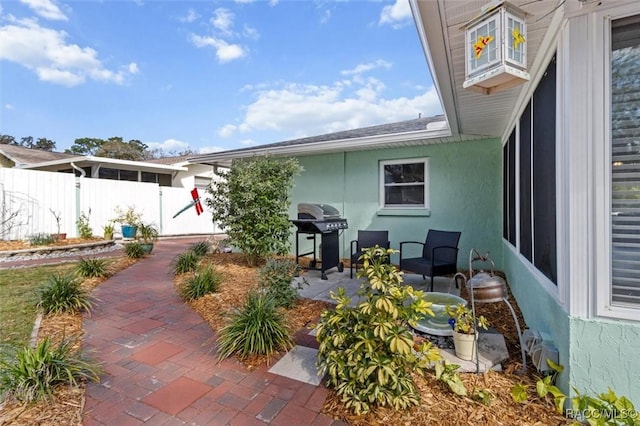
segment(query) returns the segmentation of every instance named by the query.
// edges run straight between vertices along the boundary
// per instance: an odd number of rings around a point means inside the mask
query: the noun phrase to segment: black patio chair
[[[461,232],[435,230],[431,229],[428,232],[425,242],[410,241],[400,242],[400,270],[421,274],[425,280],[426,276],[430,276],[431,280],[430,285],[430,291],[433,291],[434,281],[434,276],[442,276],[457,273],[458,243],[460,238]],[[403,253],[403,247],[408,244],[419,244],[423,246],[421,257],[405,258],[406,253]],[[456,287],[458,287],[458,282],[456,277]]]
[[[388,236],[388,231],[366,230],[358,230],[358,239],[351,241],[350,273],[350,278],[353,278],[353,270],[355,265],[356,274],[358,270],[358,264],[362,263],[360,259],[365,249],[374,247],[377,245],[383,248],[390,249],[390,244]]]

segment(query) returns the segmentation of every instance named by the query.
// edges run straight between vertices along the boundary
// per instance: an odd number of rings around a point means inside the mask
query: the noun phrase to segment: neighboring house
[[[156,183],[164,187],[205,188],[214,176],[213,168],[199,164],[191,164],[185,156],[164,158],[145,161],[135,161],[115,159],[88,155],[83,156],[25,148],[20,146],[1,144],[0,149],[0,166],[32,170],[73,173],[77,176],[92,178],[152,183]]]
[[[102,234],[102,228],[116,216],[116,209],[133,206],[143,214],[143,221],[157,225],[162,235],[188,235],[209,234],[221,232],[208,211],[197,216],[195,208],[185,208],[192,200],[191,190],[196,187],[202,200],[207,196],[205,189],[214,177],[214,167],[191,163],[183,157],[164,158],[152,161],[131,161],[89,156],[80,156],[32,149],[11,145],[0,145],[0,239],[23,239],[40,232],[50,233],[56,229],[53,212],[59,213],[62,218],[61,228],[71,237],[77,236],[76,222],[81,214],[90,215],[90,225],[96,235]],[[175,215],[184,209],[183,214]]]
[[[410,1],[423,49],[444,107],[445,125],[426,124],[421,130],[395,125],[377,127],[194,157],[191,161],[228,166],[233,159],[267,154],[298,158],[305,170],[294,182],[290,215],[294,217],[297,202],[331,203],[350,221],[342,237],[343,258],[357,229],[389,229],[392,247],[402,240],[422,240],[429,228],[462,230],[459,266],[466,266],[470,247],[489,252],[505,274],[527,323],[558,349],[560,362],[566,367],[558,382],[565,392],[572,392],[570,385],[585,393],[606,392],[609,387],[640,405],[640,180],[640,2],[633,0],[512,1],[526,11],[529,82],[499,91],[465,89],[465,38],[461,26],[478,16],[486,1]],[[424,184],[414,178],[402,198],[403,173],[424,178]]]

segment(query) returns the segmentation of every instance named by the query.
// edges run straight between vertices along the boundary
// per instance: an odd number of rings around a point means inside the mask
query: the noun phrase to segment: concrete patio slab
[[[322,381],[322,377],[317,374],[316,364],[318,351],[315,349],[297,345],[292,349],[267,371],[271,373],[286,377],[316,386],[320,385]]]

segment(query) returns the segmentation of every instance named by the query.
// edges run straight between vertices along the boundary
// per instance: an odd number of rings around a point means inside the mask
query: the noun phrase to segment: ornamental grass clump
[[[222,274],[210,265],[198,270],[187,282],[181,289],[181,297],[185,300],[195,300],[209,293],[214,293],[218,291],[223,278]]]
[[[66,339],[54,346],[49,339],[45,337],[35,348],[25,347],[13,357],[9,358],[0,357],[0,396],[5,399],[13,398],[23,402],[32,402],[44,398],[51,398],[56,386],[64,384],[75,386],[82,380],[99,381],[100,367],[91,360],[81,357],[79,349],[74,349],[74,341]]]
[[[144,256],[145,253],[140,243],[136,241],[125,244],[125,254],[130,258],[134,259],[138,259]]]
[[[106,260],[97,258],[83,258],[78,262],[76,270],[80,276],[85,277],[104,277],[106,274]]]
[[[264,355],[268,357],[282,349],[288,350],[294,345],[283,314],[277,307],[272,297],[256,291],[249,291],[245,304],[240,310],[235,311],[231,314],[229,323],[220,330],[220,336],[218,340],[218,359],[222,360],[236,354],[240,360],[252,355]]]
[[[196,256],[201,257],[205,256],[209,251],[210,249],[210,245],[207,241],[203,240],[193,243],[189,248],[190,251],[196,254]]]
[[[358,294],[363,301],[355,307],[350,307],[351,298],[346,296],[343,288],[339,287],[336,293],[332,292],[331,296],[337,303],[335,310],[324,311],[316,328],[319,343],[318,364],[321,374],[328,373],[328,385],[336,390],[345,406],[358,415],[370,411],[373,405],[388,406],[397,410],[420,404],[419,392],[411,377],[411,372],[422,374],[431,367],[431,363],[441,359],[439,350],[429,342],[414,345],[413,334],[408,327],[426,315],[434,315],[430,308],[431,303],[424,300],[422,292],[402,283],[402,272],[385,260],[396,251],[376,246],[365,251],[362,257],[363,269],[358,272],[358,277],[366,277],[367,281],[361,284]]]
[[[82,286],[80,281],[74,276],[69,274],[65,275],[55,274],[49,277],[44,287],[39,290],[39,301],[36,305],[42,309],[45,314],[56,314],[81,312],[90,310],[92,306],[90,295]]]
[[[277,306],[289,309],[293,307],[298,297],[298,291],[301,287],[300,283],[296,286],[292,285],[293,278],[298,274],[299,268],[297,264],[291,260],[287,259],[272,259],[267,260],[264,266],[260,268],[258,275],[258,285],[261,290],[273,298]]]
[[[183,273],[194,271],[196,268],[200,259],[200,257],[193,250],[188,250],[178,255],[174,262],[174,275],[185,274]]]

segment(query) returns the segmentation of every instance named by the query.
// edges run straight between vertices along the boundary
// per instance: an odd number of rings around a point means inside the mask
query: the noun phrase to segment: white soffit
[[[426,1],[412,0],[412,7],[419,15],[418,30],[424,34],[423,46],[428,46],[427,56],[434,62],[430,66],[435,74],[432,78],[437,79],[446,115],[455,134],[454,123],[458,124],[457,133],[494,136],[500,137],[508,123],[519,95],[525,84],[490,94],[479,93],[462,87],[465,77],[465,35],[461,27],[479,14],[482,7],[489,2],[482,0],[448,0]],[[509,2],[526,11],[528,53],[528,69],[532,66],[540,48],[556,9],[560,3],[556,0],[513,0]]]

